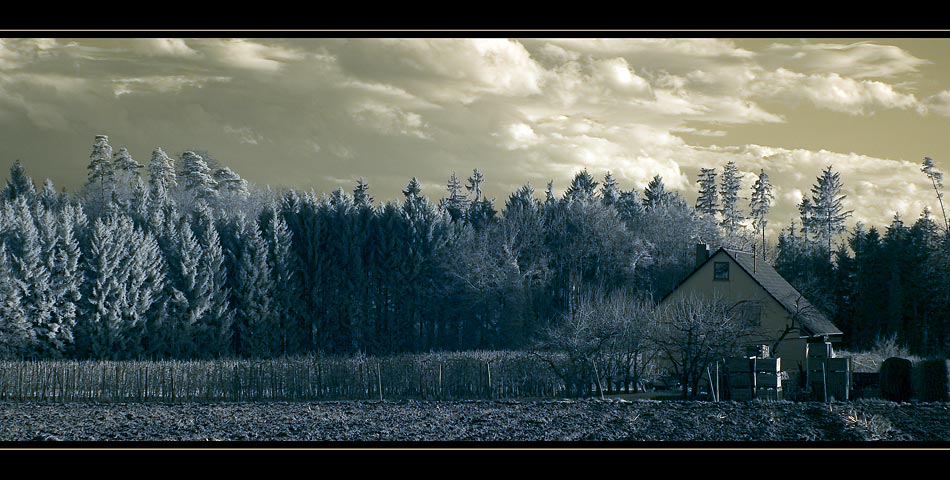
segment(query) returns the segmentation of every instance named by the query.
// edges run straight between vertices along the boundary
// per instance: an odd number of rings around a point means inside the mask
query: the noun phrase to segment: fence
[[[0,401],[87,402],[164,402],[263,401],[364,400],[401,399],[492,399],[554,397],[562,395],[565,389],[562,381],[539,359],[523,352],[461,352],[455,353],[410,354],[385,357],[324,357],[318,356],[263,360],[148,361],[0,361]]]

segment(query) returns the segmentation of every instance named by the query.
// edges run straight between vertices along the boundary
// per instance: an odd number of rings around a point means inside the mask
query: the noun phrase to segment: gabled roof
[[[758,284],[788,312],[809,336],[842,335],[841,331],[776,271],[764,261],[755,262],[752,254],[720,248],[712,254],[700,265],[677,285],[674,291],[719,253],[723,252],[736,263]]]

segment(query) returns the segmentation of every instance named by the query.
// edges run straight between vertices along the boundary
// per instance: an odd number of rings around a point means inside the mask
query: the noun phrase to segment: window
[[[720,280],[729,281],[729,272],[730,262],[714,262],[714,280]]]
[[[738,319],[748,322],[749,325],[756,326],[761,326],[762,308],[762,304],[758,301],[744,301],[735,305],[734,310]]]

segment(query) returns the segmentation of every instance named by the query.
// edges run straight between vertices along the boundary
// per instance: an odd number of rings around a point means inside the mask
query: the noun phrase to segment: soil
[[[516,443],[525,442],[618,442],[617,446],[635,446],[644,442],[867,442],[884,441],[939,442],[950,441],[950,403],[898,403],[862,401],[846,403],[722,402],[582,400],[578,401],[481,401],[447,402],[408,401],[372,402],[161,404],[155,403],[99,404],[70,403],[62,404],[0,403],[0,442],[15,445],[62,441],[79,443],[90,442],[331,442],[342,446],[352,442],[433,442],[468,445],[486,442]]]

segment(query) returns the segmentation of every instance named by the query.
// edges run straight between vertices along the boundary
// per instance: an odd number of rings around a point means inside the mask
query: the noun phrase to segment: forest
[[[670,291],[694,267],[694,244],[762,251],[769,262],[840,327],[849,350],[861,349],[892,335],[918,355],[947,355],[950,338],[950,245],[945,214],[940,222],[927,210],[907,225],[898,215],[890,225],[844,227],[847,216],[840,175],[828,166],[799,206],[800,218],[782,231],[774,245],[766,236],[767,216],[774,202],[767,173],[761,170],[751,192],[741,192],[741,175],[736,165],[701,169],[695,206],[655,176],[643,191],[623,189],[609,172],[601,180],[581,169],[561,196],[555,195],[553,181],[541,193],[527,183],[499,203],[482,193],[488,175],[475,168],[465,179],[451,172],[443,192],[423,193],[417,178],[408,179],[400,201],[375,202],[369,184],[360,178],[349,192],[342,188],[328,193],[255,187],[206,152],[188,150],[172,158],[158,147],[144,166],[124,148],[114,151],[105,134],[94,138],[85,185],[75,193],[57,189],[50,180],[35,185],[20,160],[12,164],[0,205],[0,357],[11,359],[154,359],[272,358],[305,354],[370,355],[469,350],[526,350],[595,297],[648,306]],[[942,175],[927,158],[921,166],[942,205]]]

